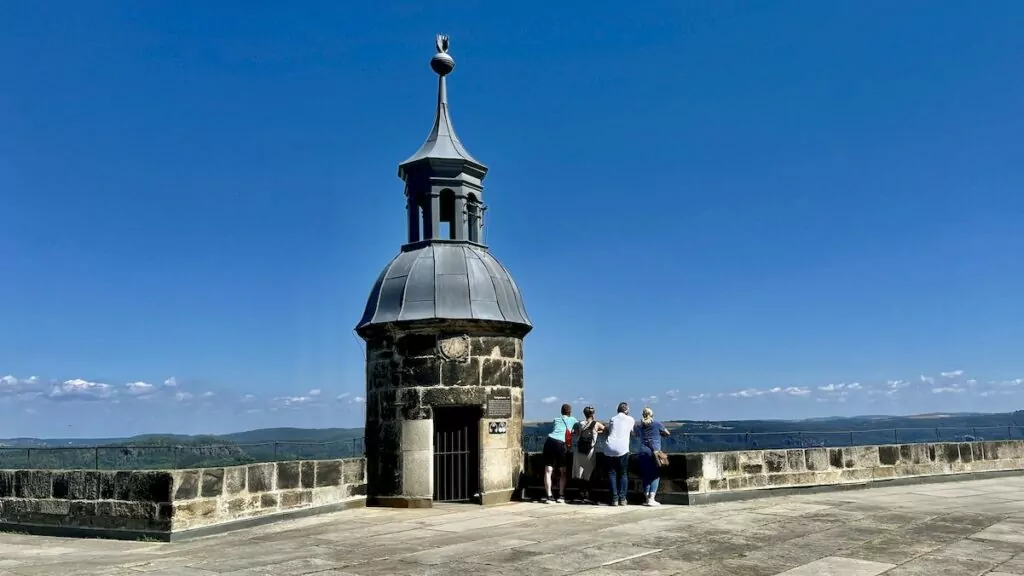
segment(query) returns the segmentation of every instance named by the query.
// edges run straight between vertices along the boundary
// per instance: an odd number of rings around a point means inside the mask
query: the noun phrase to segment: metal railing
[[[364,453],[363,437],[343,440],[316,442],[279,441],[247,444],[191,445],[131,445],[0,447],[0,469],[85,469],[108,470],[180,469],[240,465],[252,463],[361,457]]]
[[[830,431],[731,432],[690,432],[674,431],[671,436],[662,439],[663,451],[675,453],[771,449],[881,445],[941,442],[968,442],[990,440],[1024,439],[1024,426],[1006,426],[945,427],[923,428],[894,428]],[[524,436],[524,450],[528,452],[542,451],[547,435]],[[631,447],[634,451],[640,447],[639,439],[631,438]],[[597,443],[599,448],[603,445],[604,439],[600,438]]]
[[[94,469],[99,470],[180,469],[240,465],[252,463],[363,457],[366,450],[363,437],[343,440],[316,442],[279,441],[247,444],[191,445],[131,445],[0,447],[0,469]],[[870,429],[834,431],[727,432],[673,432],[671,436],[662,439],[663,450],[672,453],[903,444],[938,442],[968,442],[990,440],[1024,440],[1024,426],[996,426]],[[547,436],[543,434],[524,435],[524,451],[541,452]],[[630,443],[634,452],[639,446],[639,439],[633,438]],[[603,446],[604,438],[598,438],[598,448]]]

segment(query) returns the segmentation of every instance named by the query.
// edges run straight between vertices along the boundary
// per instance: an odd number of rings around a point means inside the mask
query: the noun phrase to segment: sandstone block
[[[313,492],[310,490],[294,490],[280,493],[280,509],[288,509],[308,506],[312,504],[313,500]]]
[[[361,484],[366,482],[366,460],[362,458],[356,458],[354,459],[347,459],[343,461],[343,484]]]
[[[316,487],[335,486],[340,485],[343,475],[341,460],[325,460],[316,462]]]
[[[100,480],[99,473],[92,471],[64,471],[54,473],[52,477],[52,498],[82,500],[96,500],[100,494],[99,486]]]
[[[10,498],[15,497],[15,472],[11,470],[0,470],[0,498]]]
[[[15,490],[15,496],[19,498],[44,499],[51,497],[52,491],[52,474],[46,471],[18,470],[14,472]]]
[[[425,358],[406,358],[402,361],[402,365],[399,374],[401,381],[401,386],[406,387],[427,387],[436,386],[442,383],[441,372],[441,366],[442,362],[439,358],[433,357]],[[475,368],[479,369],[478,364]]]
[[[263,463],[259,464],[251,464],[246,467],[246,476],[247,488],[250,493],[255,493],[266,492],[274,490],[274,481],[275,465],[272,463]]]
[[[99,501],[95,503],[95,515],[116,518],[158,519],[158,505],[152,503],[138,502],[110,501]],[[169,505],[167,509],[172,509]]]
[[[200,470],[182,470],[174,473],[174,500],[190,500],[198,497],[200,492]]]
[[[224,468],[224,494],[229,496],[238,494],[246,490],[247,474],[247,468],[243,466]]]
[[[881,466],[895,466],[900,460],[900,449],[898,446],[886,445],[886,446],[877,446],[879,462]]]
[[[785,451],[767,451],[764,456],[765,470],[769,473],[779,473],[787,470],[788,464],[788,457]]]
[[[475,337],[471,339],[471,355],[476,356],[484,356],[504,358],[516,358],[516,339],[507,337]]]
[[[823,471],[829,469],[829,455],[827,450],[823,448],[804,449],[805,461],[805,468],[809,471]]]
[[[223,493],[223,481],[225,472],[223,468],[215,468],[211,469],[206,469],[202,470],[201,487],[200,495],[204,497],[220,497]]]
[[[800,449],[791,449],[785,451],[787,462],[787,466],[790,471],[802,471],[806,470],[806,467],[804,450]]]
[[[505,360],[496,358],[485,358],[481,360],[481,384],[484,386],[499,386],[512,387],[512,365],[519,362]]]
[[[277,464],[277,490],[283,490],[294,489],[300,487],[300,478],[301,474],[299,462],[282,462]]]
[[[279,494],[275,493],[264,493],[260,495],[260,509],[277,509],[279,502]]]
[[[301,488],[309,489],[315,487],[315,471],[316,465],[314,461],[304,461],[300,463],[301,475]]]

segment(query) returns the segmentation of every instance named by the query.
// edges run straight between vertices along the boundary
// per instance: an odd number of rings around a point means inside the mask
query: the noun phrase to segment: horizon
[[[959,416],[982,416],[1012,414],[1016,411],[1008,412],[961,412],[894,414],[864,414],[848,416],[817,416],[795,419],[768,418],[711,420],[682,418],[658,419],[667,423],[690,422],[726,423],[763,422],[791,422],[796,423],[808,421],[869,419],[896,419],[953,418]],[[363,426],[344,427],[340,426],[316,427],[286,426],[274,426],[214,433],[197,433],[187,434],[171,432],[148,432],[126,436],[95,437],[91,436],[55,436],[51,437],[31,436],[20,436],[0,437],[0,440],[119,440],[150,436],[184,436],[191,437],[212,436],[217,437],[242,434],[267,430],[285,430],[308,431],[340,430],[344,431],[363,430]],[[524,426],[542,426],[551,423],[547,420],[531,420],[527,419],[523,421]],[[935,427],[922,425],[921,429],[930,429]],[[914,426],[903,429],[914,429]]]
[[[1024,254],[1022,145],[1024,4],[946,5],[860,3],[738,6],[656,0],[641,11],[623,4],[596,11],[538,3],[411,7],[399,1],[357,6],[312,0],[300,6],[255,6],[235,0],[157,4],[55,1],[0,6],[0,66],[9,73],[0,101],[0,255],[7,281],[0,283],[0,437],[128,437],[160,429],[182,434],[291,426],[362,427],[366,373],[363,343],[353,332],[374,281],[404,242],[405,202],[395,166],[421,146],[433,119],[437,80],[429,65],[436,33],[448,33],[457,67],[447,80],[451,115],[463,145],[487,166],[485,242],[520,287],[535,330],[524,340],[526,418],[542,421],[563,402],[613,407],[619,400],[651,405],[665,419],[750,420],[769,413],[782,421],[885,413],[994,412],[1018,405],[1024,393],[1023,317]]]

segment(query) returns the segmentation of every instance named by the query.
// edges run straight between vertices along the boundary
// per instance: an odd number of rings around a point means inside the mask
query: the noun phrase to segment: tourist
[[[627,476],[629,456],[630,438],[635,426],[635,421],[629,414],[629,405],[625,402],[621,402],[618,406],[616,416],[610,420],[606,429],[607,437],[604,452],[607,462],[611,493],[610,506],[626,506],[628,482]]]
[[[638,463],[641,473],[646,506],[657,506],[661,504],[654,499],[659,485],[660,476],[659,467],[667,463],[667,458],[662,451],[661,438],[669,436],[669,432],[661,422],[654,420],[653,410],[649,407],[645,407],[642,412],[641,420],[636,426],[635,433],[641,440],[640,447],[637,455]]]
[[[590,503],[590,484],[591,476],[596,464],[596,442],[598,435],[604,431],[605,425],[595,419],[595,408],[588,406],[583,409],[585,420],[576,424],[573,430],[573,443],[575,447],[573,455],[572,477],[579,483],[581,499],[584,503]]]
[[[546,503],[556,502],[552,493],[552,475],[555,468],[559,468],[559,490],[558,503],[564,503],[568,476],[567,471],[571,458],[570,452],[572,431],[578,420],[571,416],[571,405],[563,404],[561,408],[561,415],[554,420],[552,432],[548,436],[543,447],[543,457],[545,464],[545,475]]]

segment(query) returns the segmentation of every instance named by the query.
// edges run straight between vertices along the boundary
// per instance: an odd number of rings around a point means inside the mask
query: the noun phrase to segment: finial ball
[[[444,76],[452,72],[455,66],[455,61],[447,52],[449,45],[449,38],[445,35],[437,35],[436,40],[436,46],[437,52],[431,60],[430,64],[433,71],[439,75]]]

